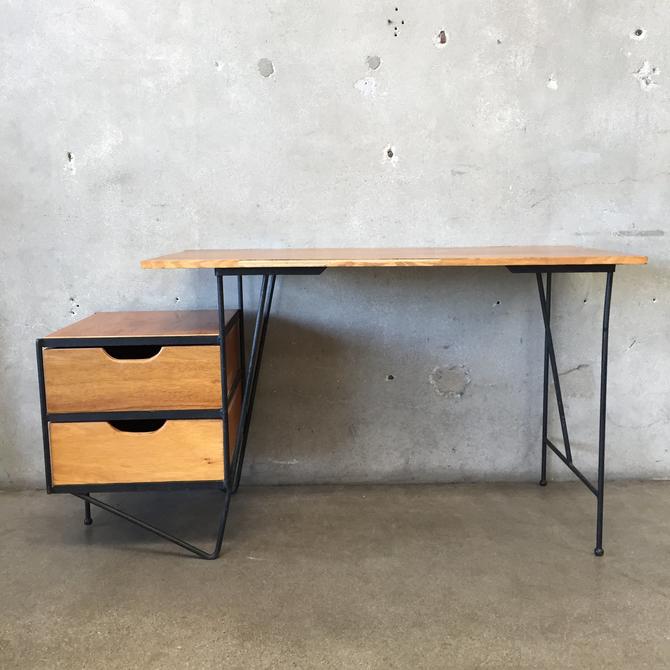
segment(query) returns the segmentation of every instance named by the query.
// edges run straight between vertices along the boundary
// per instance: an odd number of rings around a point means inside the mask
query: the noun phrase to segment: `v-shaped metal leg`
[[[276,279],[276,274],[264,274],[262,277],[256,318],[248,364],[243,379],[243,398],[236,444],[232,464],[232,492],[236,493],[239,487],[254,404],[265,340],[268,328],[270,314]],[[238,301],[241,306],[243,301],[242,277],[238,275]]]
[[[226,491],[223,505],[218,525],[218,530],[215,543],[214,548],[210,553],[206,551],[150,524],[134,516],[129,514],[118,508],[102,501],[87,494],[74,493],[74,495],[84,500],[87,506],[93,505],[113,514],[183,548],[201,558],[208,560],[212,560],[218,558],[221,551],[230,502],[230,493]]]

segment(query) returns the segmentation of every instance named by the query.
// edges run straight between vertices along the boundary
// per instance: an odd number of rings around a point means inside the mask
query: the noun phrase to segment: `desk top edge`
[[[573,265],[640,265],[648,263],[646,256],[573,246],[492,246],[488,247],[395,248],[339,248],[305,249],[219,249],[187,250],[142,261],[141,266],[146,269],[181,269],[320,267],[430,267],[450,266],[455,267]]]

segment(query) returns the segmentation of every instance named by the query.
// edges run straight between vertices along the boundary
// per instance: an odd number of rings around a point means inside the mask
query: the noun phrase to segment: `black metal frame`
[[[219,345],[222,401],[220,410],[127,411],[51,414],[47,412],[44,378],[43,349],[49,347],[80,348],[109,346],[112,338],[50,338],[37,340],[36,347],[47,493],[69,493],[84,501],[84,524],[92,525],[91,505],[113,514],[183,548],[201,558],[209,560],[218,558],[221,551],[231,497],[239,486],[267,331],[277,275],[319,275],[325,268],[247,268],[241,269],[219,269],[215,271],[219,328],[218,336],[138,338],[113,338],[113,346],[171,345],[175,346],[200,344]],[[203,419],[220,418],[223,423],[223,480],[195,482],[135,483],[91,485],[54,485],[51,479],[49,435],[49,423],[79,421],[103,421],[137,419]],[[214,548],[209,552],[150,524],[89,494],[93,492],[148,491],[181,490],[185,489],[218,489],[225,493]],[[240,373],[229,391],[227,384],[227,369],[225,337],[235,323],[235,318],[225,325],[224,276],[237,276],[240,364]],[[243,278],[247,275],[261,275],[261,284],[258,308],[249,357],[245,358],[244,293]],[[243,397],[236,442],[231,450],[229,423],[229,402],[241,384]]]
[[[516,266],[507,268],[513,273],[534,273],[536,277],[545,334],[543,382],[543,407],[541,452],[541,476],[539,485],[547,486],[547,449],[551,450],[596,497],[596,543],[594,554],[601,557],[604,553],[603,541],[604,487],[608,350],[609,324],[614,265],[595,265],[591,266]],[[591,272],[606,273],[601,344],[601,364],[597,484],[595,485],[574,465],[572,455],[550,321],[552,277],[553,273],[565,273],[568,272]],[[555,393],[565,454],[548,438],[548,427],[549,370]],[[543,282],[543,272],[547,278]]]
[[[222,396],[221,410],[47,414],[44,382],[43,349],[47,347],[96,347],[109,345],[109,339],[99,338],[77,339],[68,338],[37,340],[37,355],[47,493],[70,493],[85,501],[85,525],[91,525],[90,505],[94,505],[149,531],[204,559],[216,559],[221,551],[231,497],[239,488],[277,275],[320,275],[325,267],[301,268],[282,268],[220,268],[215,270],[219,324],[219,333],[217,337],[159,338],[114,338],[114,345],[143,345],[217,344],[220,348],[221,390]],[[512,273],[531,273],[536,275],[545,334],[544,350],[541,473],[540,485],[547,486],[547,449],[551,450],[597,498],[595,556],[603,556],[602,538],[603,529],[607,367],[609,321],[614,265],[562,266],[508,266]],[[69,486],[54,486],[51,480],[48,422],[69,421],[95,421],[137,418],[221,418],[223,425],[224,476],[222,481],[119,484]],[[550,321],[552,274],[587,272],[606,273],[602,334],[597,486],[593,484],[573,463]],[[132,491],[194,489],[215,488],[222,490],[225,496],[218,526],[214,549],[208,552],[168,533],[90,495],[90,491]],[[225,276],[237,276],[240,353],[240,374],[231,391],[227,388],[225,336],[234,323],[225,324],[224,281]],[[244,306],[243,276],[261,276],[258,305],[249,356],[245,357]],[[549,383],[550,371],[556,397],[565,454],[548,438]],[[231,457],[228,408],[229,400],[240,383],[243,396],[236,441]]]

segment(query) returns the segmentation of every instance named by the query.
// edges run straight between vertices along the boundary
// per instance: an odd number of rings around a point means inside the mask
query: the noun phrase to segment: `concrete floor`
[[[605,558],[593,557],[594,499],[581,485],[551,483],[545,490],[533,485],[374,486],[242,489],[233,502],[222,559],[204,562],[102,511],[94,511],[94,526],[82,526],[83,505],[73,498],[33,492],[0,494],[0,667],[5,668],[324,668],[670,668],[670,483],[610,483],[606,503]],[[114,499],[128,509],[209,546],[219,493],[117,494]]]

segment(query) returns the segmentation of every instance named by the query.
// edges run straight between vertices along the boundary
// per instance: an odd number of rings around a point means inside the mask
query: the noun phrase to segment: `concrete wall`
[[[396,246],[542,243],[581,244],[649,254],[650,267],[616,271],[612,315],[609,422],[609,475],[632,477],[670,476],[669,329],[670,83],[670,4],[659,1],[502,0],[383,2],[141,2],[65,0],[57,3],[4,1],[0,26],[0,220],[3,232],[0,248],[0,485],[41,485],[43,473],[33,339],[96,310],[213,307],[215,282],[208,272],[139,270],[139,259],[183,248],[278,246]],[[280,279],[249,450],[249,480],[255,482],[538,479],[543,334],[534,278],[496,270],[331,270],[318,278]],[[603,277],[575,274],[555,280],[556,336],[576,459],[592,472],[597,419],[597,380]]]

